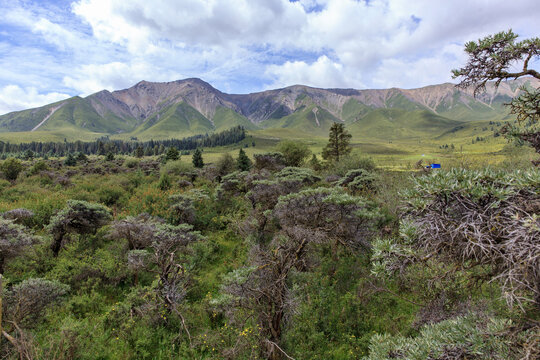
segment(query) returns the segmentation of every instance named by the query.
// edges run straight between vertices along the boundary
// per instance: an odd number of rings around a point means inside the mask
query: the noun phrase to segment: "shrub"
[[[277,152],[268,153],[256,154],[254,156],[255,161],[255,165],[254,165],[257,170],[266,169],[272,171],[281,170],[285,165],[285,159],[282,153]]]
[[[504,172],[489,169],[477,170],[454,169],[446,172],[435,172],[425,176],[413,178],[414,187],[404,193],[406,202],[405,209],[407,216],[402,222],[401,237],[381,243],[376,249],[374,256],[376,272],[397,271],[405,264],[418,261],[430,254],[443,263],[453,265],[460,269],[482,268],[489,269],[489,275],[484,280],[498,279],[509,304],[533,302],[540,307],[540,249],[537,245],[540,237],[540,196],[537,191],[540,186],[540,170]]]
[[[277,147],[278,151],[283,154],[285,165],[293,167],[298,167],[303,165],[306,159],[311,153],[307,145],[301,142],[297,141],[290,140],[286,140],[280,142]]]
[[[196,205],[210,199],[209,196],[202,191],[198,189],[194,189],[182,194],[176,194],[171,196],[170,199],[172,203],[171,208],[173,214],[174,222],[178,224],[186,223],[191,224],[195,224],[197,212],[196,209]]]
[[[57,282],[39,278],[31,278],[22,282],[6,292],[6,318],[16,323],[20,323],[24,321],[29,325],[38,325],[36,321],[43,313],[46,308],[58,302],[69,290],[69,286]]]
[[[74,157],[70,152],[64,161],[64,164],[67,166],[75,166],[77,163],[77,161],[75,157]]]
[[[45,161],[41,160],[40,160],[35,163],[34,163],[32,167],[30,168],[28,173],[31,175],[35,175],[43,171],[49,170],[49,167]]]
[[[337,185],[347,188],[353,192],[359,192],[367,190],[375,190],[375,184],[377,180],[377,176],[367,170],[363,169],[349,170],[346,175],[337,182]]]
[[[163,173],[167,173],[172,175],[181,176],[187,176],[191,177],[191,176],[194,172],[194,168],[192,164],[190,163],[186,163],[179,160],[175,161],[171,161],[166,163],[166,164],[161,167],[161,172]]]
[[[16,208],[18,209],[14,209],[7,211],[1,215],[3,218],[14,221],[14,223],[21,224],[28,226],[31,221],[30,220],[34,217],[34,213],[30,210],[22,208]]]
[[[88,157],[83,152],[79,152],[77,155],[76,159],[77,161],[86,162],[88,161]]]
[[[219,176],[222,177],[236,170],[236,163],[233,157],[228,153],[224,153],[218,160],[216,164],[217,171]]]
[[[312,170],[307,168],[291,167],[286,167],[279,172],[274,176],[281,181],[292,181],[299,182],[306,185],[311,185],[317,182],[321,181],[321,178],[315,175]]]
[[[96,230],[108,223],[111,219],[110,209],[98,204],[89,203],[85,201],[69,200],[66,207],[51,219],[50,223],[47,228],[53,236],[53,242],[51,246],[54,255],[56,256],[60,250],[65,236],[70,233],[84,234],[89,233],[95,233]]]
[[[174,146],[173,148],[172,146],[168,148],[165,156],[165,160],[168,161],[170,160],[175,161],[180,159],[180,156],[178,151]]]
[[[0,217],[0,274],[3,274],[4,270],[5,261],[9,259],[17,256],[26,248],[36,243],[37,242],[37,238],[30,234],[27,229],[23,226],[13,223],[13,221]]]
[[[338,162],[333,163],[332,166],[328,171],[329,173],[338,175],[338,176],[342,177],[346,175],[348,171],[352,170],[361,169],[371,172],[376,169],[376,165],[373,159],[364,157],[351,156],[347,156],[342,159]]]
[[[15,181],[17,178],[19,174],[23,169],[23,166],[20,160],[13,158],[9,158],[3,162],[0,166],[0,169],[4,175],[5,178],[10,181]]]
[[[131,169],[136,168],[139,166],[139,160],[132,158],[127,158],[124,162],[124,166]]]
[[[394,358],[426,360],[435,359],[517,359],[507,340],[499,335],[505,330],[507,321],[483,316],[468,315],[468,316],[451,319],[433,325],[429,325],[423,328],[418,336],[413,338],[396,335],[373,335],[369,349],[369,356],[363,359],[367,360],[380,360]]]
[[[100,202],[108,206],[112,206],[118,204],[125,194],[125,191],[118,185],[108,185],[103,187],[99,190],[97,194]]]
[[[169,175],[167,174],[169,173],[162,173],[159,180],[158,184],[158,188],[164,191],[170,189],[171,187],[171,180]]]
[[[236,161],[236,164],[239,171],[248,171],[251,169],[252,163],[251,161],[243,149],[240,149],[239,152],[238,157]]]

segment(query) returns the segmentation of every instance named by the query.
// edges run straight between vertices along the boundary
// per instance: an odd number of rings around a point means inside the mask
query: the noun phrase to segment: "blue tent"
[[[441,168],[441,164],[431,164],[431,168]]]

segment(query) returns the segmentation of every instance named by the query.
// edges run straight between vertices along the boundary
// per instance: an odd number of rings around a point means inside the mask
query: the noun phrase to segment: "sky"
[[[511,28],[522,38],[540,37],[540,4],[535,0],[222,0],[0,0],[0,114],[40,106],[76,95],[85,96],[104,89],[112,91],[127,88],[142,80],[163,82],[193,77],[201,78],[225,93],[247,93],[299,84],[325,88],[349,88],[364,89],[398,87],[414,88],[451,81],[451,69],[462,67],[468,59],[462,48],[465,42]]]

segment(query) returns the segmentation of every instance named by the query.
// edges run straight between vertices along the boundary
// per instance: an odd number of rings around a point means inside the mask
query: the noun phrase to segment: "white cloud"
[[[55,92],[49,93],[38,93],[37,89],[32,87],[28,88],[22,88],[16,85],[8,85],[0,88],[0,114],[4,114],[10,112],[22,109],[32,108],[41,106],[71,97],[69,95]]]
[[[422,0],[415,1],[395,0],[302,0],[291,2],[287,0],[73,0],[71,7],[33,0],[0,0],[2,15],[0,19],[0,67],[8,70],[0,72],[0,89],[16,84],[29,97],[51,93],[88,94],[104,89],[114,90],[128,87],[141,80],[156,81],[169,81],[187,77],[201,77],[222,91],[240,93],[299,83],[320,87],[378,88],[395,86],[409,88],[450,81],[450,69],[464,65],[466,58],[463,49],[463,42],[510,28],[526,38],[540,34],[540,8],[535,0],[450,1]],[[9,110],[25,108],[26,104],[13,98],[13,105],[3,106]],[[34,95],[29,89],[37,89]]]
[[[353,83],[352,79],[346,79],[343,69],[343,65],[338,63],[334,62],[325,55],[323,55],[314,62],[310,64],[303,61],[288,61],[281,65],[272,65],[268,66],[266,72],[275,81],[268,88],[283,87],[296,84],[306,85],[316,87],[348,87]]]
[[[168,81],[181,77],[181,75],[167,70],[163,71],[146,63],[140,62],[130,63],[112,62],[110,63],[97,65],[97,64],[84,65],[75,70],[73,75],[65,76],[63,80],[64,85],[74,89],[83,96],[105,89],[112,91],[129,87],[144,79],[151,79],[154,81]]]
[[[278,83],[306,81],[326,87],[344,84],[360,88],[364,84],[372,86],[392,81],[409,87],[425,85],[424,81],[442,82],[448,79],[452,63],[445,62],[446,57],[438,55],[449,45],[466,41],[513,26],[528,32],[527,37],[540,30],[537,19],[540,14],[534,0],[478,2],[426,0],[415,2],[399,0],[304,0],[293,2],[285,0],[223,0],[201,1],[195,0],[175,1],[159,0],[151,2],[144,0],[80,0],[73,5],[73,11],[91,26],[97,38],[125,45],[134,55],[156,53],[167,47],[221,53],[225,48],[235,52],[240,48],[251,51],[241,63],[248,65],[259,52],[285,53],[290,60],[280,63],[269,64],[266,73]],[[390,66],[399,67],[405,63],[404,68],[418,68],[428,65],[438,69],[440,75],[421,76],[407,75],[396,80],[396,71],[382,71]],[[315,54],[316,60],[294,59],[298,51]]]

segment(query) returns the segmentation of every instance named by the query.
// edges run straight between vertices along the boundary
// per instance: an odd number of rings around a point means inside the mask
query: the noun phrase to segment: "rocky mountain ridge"
[[[34,109],[19,111],[0,116],[0,132],[35,131],[46,131],[66,127],[106,134],[129,133],[140,134],[146,132],[155,133],[160,136],[168,132],[176,132],[187,135],[218,130],[238,125],[242,125],[252,129],[272,127],[294,127],[301,128],[304,124],[316,127],[325,127],[325,123],[336,121],[355,122],[380,109],[397,109],[408,112],[423,111],[452,120],[463,121],[493,119],[502,119],[508,114],[502,105],[518,94],[521,85],[540,87],[540,81],[533,78],[524,78],[501,83],[497,89],[493,83],[488,84],[486,91],[475,98],[472,89],[460,89],[449,83],[413,89],[392,88],[367,90],[345,89],[322,89],[300,85],[248,94],[225,94],[197,77],[162,83],[142,81],[127,89],[114,91],[103,90],[85,98],[75,97]]]

